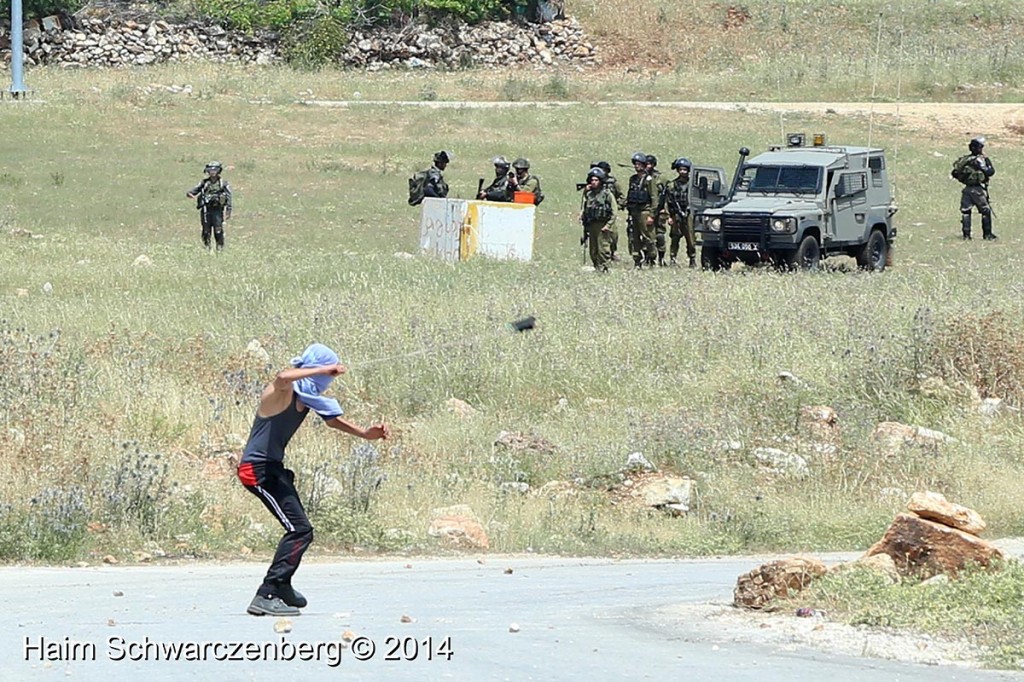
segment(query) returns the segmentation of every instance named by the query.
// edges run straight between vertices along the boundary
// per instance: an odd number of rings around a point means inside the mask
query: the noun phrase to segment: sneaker
[[[296,616],[301,614],[300,610],[294,606],[290,606],[283,601],[280,597],[267,598],[256,594],[247,609],[247,613],[256,616],[270,615],[271,616]]]
[[[282,584],[277,589],[277,595],[286,605],[299,608],[303,608],[307,606],[307,600],[301,593],[297,591],[289,584]]]

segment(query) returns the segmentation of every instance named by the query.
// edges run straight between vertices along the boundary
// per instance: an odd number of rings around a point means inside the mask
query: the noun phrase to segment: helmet
[[[510,166],[509,162],[506,157],[500,155],[493,158],[492,162],[494,166],[504,167],[506,168]]]
[[[657,163],[657,159],[656,156],[652,155],[646,155],[645,160],[645,162],[649,164],[653,167],[656,167]]]
[[[602,168],[598,167],[594,167],[590,169],[587,175],[588,182],[591,178],[596,178],[602,182],[602,183],[606,180],[607,176],[606,172]]]
[[[222,172],[223,168],[222,164],[218,161],[213,161],[206,164],[203,171],[208,173],[213,172],[219,173]]]
[[[970,140],[969,147],[972,149],[979,149],[983,148],[986,142],[986,138],[983,136],[977,136]]]
[[[647,163],[647,156],[642,152],[637,151],[633,154],[631,158],[631,162],[635,164],[636,163]]]
[[[453,155],[449,151],[445,150],[441,150],[434,154],[433,159],[435,162],[448,163],[453,159]]]
[[[530,168],[530,164],[528,159],[521,157],[512,162],[512,167],[518,170],[525,170]]]
[[[592,168],[593,167],[599,168],[605,171],[606,175],[611,173],[611,167],[608,161],[598,161],[597,163],[593,164]]]
[[[690,169],[692,165],[688,159],[684,157],[681,157],[674,160],[671,165],[671,169],[675,170],[684,168],[686,169]]]

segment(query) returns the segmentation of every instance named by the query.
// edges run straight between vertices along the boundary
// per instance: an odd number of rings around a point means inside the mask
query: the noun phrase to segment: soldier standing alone
[[[655,226],[655,212],[659,204],[658,189],[647,168],[647,156],[641,152],[636,152],[630,157],[636,172],[630,177],[626,199],[627,208],[632,226],[631,230],[630,249],[636,270],[642,268],[644,263],[651,267],[655,265],[657,256]]]
[[[956,160],[951,173],[952,177],[964,184],[961,197],[961,223],[963,240],[971,240],[972,211],[975,206],[982,217],[983,239],[994,240],[998,238],[992,230],[992,211],[989,199],[988,184],[995,171],[994,165],[984,153],[985,138],[980,136],[969,140],[969,153]]]
[[[605,184],[607,176],[603,169],[596,167],[590,170],[587,177],[587,186],[584,191],[580,219],[585,231],[584,239],[589,241],[589,252],[594,268],[599,272],[607,272],[611,254],[612,230],[609,223],[614,216],[614,198]]]
[[[685,237],[688,264],[691,269],[696,267],[696,255],[694,231],[689,219],[688,202],[691,163],[688,159],[680,157],[673,161],[671,168],[677,172],[677,177],[668,183],[666,190],[666,207],[669,213],[670,235],[670,263],[676,266],[681,238]]]
[[[215,161],[207,164],[204,169],[206,176],[200,183],[186,194],[188,198],[195,199],[200,213],[202,231],[201,235],[203,244],[209,250],[211,246],[211,231],[216,242],[217,251],[221,251],[225,244],[223,227],[224,221],[231,219],[232,209],[232,195],[229,184],[220,176],[224,166],[219,162]]]

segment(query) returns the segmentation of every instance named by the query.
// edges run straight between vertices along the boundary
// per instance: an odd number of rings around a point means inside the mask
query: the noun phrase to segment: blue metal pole
[[[11,51],[12,83],[9,90],[15,98],[28,91],[23,82],[23,62],[24,58],[23,45],[23,31],[22,0],[11,0]]]

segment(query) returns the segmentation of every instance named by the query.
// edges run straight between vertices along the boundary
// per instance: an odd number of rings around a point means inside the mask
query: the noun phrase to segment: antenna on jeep
[[[876,39],[876,48],[872,86],[870,98],[871,101],[869,114],[868,147],[871,147],[873,128],[875,102],[877,87],[881,40],[883,23],[882,22],[883,13],[879,11],[878,20],[878,27]]]
[[[899,151],[901,128],[901,113],[900,109],[901,101],[902,70],[903,66],[904,48],[904,25],[901,20],[899,39],[898,64],[897,79],[896,104],[896,127],[893,160],[896,161],[899,159]],[[897,192],[899,186],[896,180],[895,165],[891,174],[892,192],[892,200],[896,204]]]

